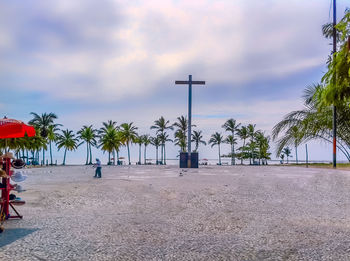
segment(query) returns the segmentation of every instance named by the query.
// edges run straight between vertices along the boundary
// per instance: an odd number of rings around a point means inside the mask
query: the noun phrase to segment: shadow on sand
[[[11,243],[28,235],[38,230],[38,229],[19,228],[12,228],[7,229],[5,228],[4,232],[0,234],[0,248],[5,246]]]

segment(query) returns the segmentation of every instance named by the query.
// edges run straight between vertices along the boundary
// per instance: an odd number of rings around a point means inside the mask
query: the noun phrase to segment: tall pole
[[[337,106],[333,105],[333,168],[336,168],[336,134],[337,126],[336,121],[337,117],[336,112],[336,107]],[[335,62],[335,57],[337,49],[336,45],[337,43],[336,35],[337,37],[336,28],[336,0],[333,0],[333,60],[334,58],[333,62]],[[336,83],[336,72],[335,70],[335,75],[333,76],[334,82],[335,85]]]
[[[190,157],[191,151],[191,126],[192,108],[192,75],[189,75],[189,87],[188,92],[189,90],[188,97],[188,131],[188,153]]]

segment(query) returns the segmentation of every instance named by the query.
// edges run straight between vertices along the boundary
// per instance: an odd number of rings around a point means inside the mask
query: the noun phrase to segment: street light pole
[[[336,107],[337,106],[333,105],[333,168],[336,168],[336,136],[337,124],[336,119],[337,121]],[[335,58],[337,49],[337,41],[336,36],[337,38],[336,27],[336,0],[333,0],[333,62],[335,62]],[[336,72],[335,70],[335,74],[333,77],[334,84],[336,84]]]

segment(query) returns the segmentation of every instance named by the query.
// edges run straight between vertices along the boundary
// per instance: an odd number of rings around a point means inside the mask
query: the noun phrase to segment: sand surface
[[[28,179],[21,183],[28,191],[18,194],[26,201],[26,205],[16,207],[24,216],[23,220],[6,220],[4,233],[0,234],[0,260],[221,260],[350,260],[350,172],[327,169],[309,169],[296,167],[260,166],[209,166],[183,171],[183,176],[179,176],[181,169],[174,166],[127,166],[103,167],[101,179],[93,179],[94,169],[89,166],[69,166],[32,169],[27,170]]]

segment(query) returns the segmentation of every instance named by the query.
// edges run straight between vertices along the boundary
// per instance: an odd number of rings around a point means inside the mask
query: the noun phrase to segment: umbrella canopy
[[[16,120],[12,119],[8,119],[4,118],[5,119],[0,119],[0,139],[11,138],[17,138],[24,137],[26,134],[29,138],[35,136],[35,131],[34,127],[25,124],[21,121]]]

